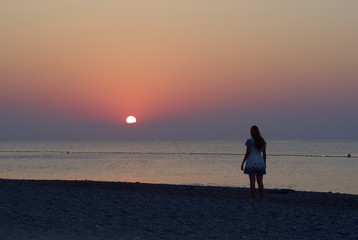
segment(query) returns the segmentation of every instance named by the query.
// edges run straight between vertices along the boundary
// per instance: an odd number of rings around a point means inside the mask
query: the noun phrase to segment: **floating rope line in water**
[[[53,151],[29,150],[19,151],[16,150],[12,151],[0,151],[0,153],[47,153],[70,154],[117,154],[122,155],[126,154],[131,155],[208,155],[229,156],[243,156],[243,153],[216,153],[194,152],[147,152],[113,151]],[[301,157],[324,158],[358,158],[358,156],[352,156],[351,154],[345,155],[327,155],[305,154],[267,154],[267,156],[288,157]]]

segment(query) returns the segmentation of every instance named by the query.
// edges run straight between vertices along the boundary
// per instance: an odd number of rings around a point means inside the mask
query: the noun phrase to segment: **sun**
[[[133,116],[128,116],[126,119],[126,123],[128,124],[132,124],[136,123],[136,118]]]

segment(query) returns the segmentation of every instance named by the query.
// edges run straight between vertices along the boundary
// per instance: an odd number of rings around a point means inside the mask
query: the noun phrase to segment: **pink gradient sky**
[[[1,55],[0,64],[0,139],[75,138],[245,138],[251,124],[258,124],[269,138],[358,138],[358,110],[358,28],[357,1],[217,1],[84,1],[35,1],[16,0],[0,2]],[[137,116],[138,123],[131,127],[124,125],[127,114]]]

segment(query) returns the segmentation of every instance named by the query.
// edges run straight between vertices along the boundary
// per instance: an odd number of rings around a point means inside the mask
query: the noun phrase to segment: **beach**
[[[16,180],[0,179],[0,239],[163,239],[358,239],[358,195],[294,191],[289,189],[266,189],[265,194],[265,202],[251,201],[247,188],[134,183],[85,181],[45,180]]]

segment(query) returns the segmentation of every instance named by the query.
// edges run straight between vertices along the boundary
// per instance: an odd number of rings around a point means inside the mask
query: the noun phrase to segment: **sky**
[[[58,1],[36,0],[2,0],[0,4],[0,140],[41,139],[243,139],[249,137],[250,125],[258,125],[264,137],[272,139],[326,139],[358,139],[358,134],[358,13],[358,1],[300,0],[287,1],[186,0],[177,1],[155,0],[134,1],[130,0],[66,0]],[[126,125],[125,118],[131,114],[137,118],[137,124]]]

